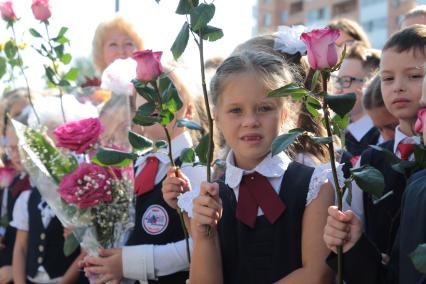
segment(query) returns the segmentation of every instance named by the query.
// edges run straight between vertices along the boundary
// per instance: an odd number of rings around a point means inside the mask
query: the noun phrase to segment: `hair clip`
[[[307,46],[300,38],[302,33],[312,30],[312,28],[309,28],[303,25],[297,25],[295,26],[279,26],[278,30],[275,34],[274,46],[274,50],[290,54],[296,54],[298,51],[302,55],[306,54],[307,50]]]

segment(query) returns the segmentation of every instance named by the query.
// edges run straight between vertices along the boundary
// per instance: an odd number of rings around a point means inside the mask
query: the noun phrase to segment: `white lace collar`
[[[270,152],[254,169],[250,170],[244,170],[236,166],[235,167],[234,155],[232,149],[228,154],[226,161],[226,173],[225,182],[229,187],[233,188],[237,188],[239,185],[244,174],[255,172],[255,171],[269,178],[278,177],[283,176],[288,166],[291,161],[289,157],[283,152],[280,153],[272,157]]]
[[[181,153],[185,148],[189,148],[193,146],[192,139],[188,131],[185,131],[185,132],[172,139],[171,143],[172,147],[172,155],[173,159],[175,159],[179,157]],[[138,158],[135,164],[136,167],[142,165],[148,157],[153,156],[154,156],[160,160],[160,162],[164,163],[166,164],[170,162],[169,160],[168,153],[168,147],[159,152],[145,155],[144,155]]]
[[[408,136],[402,132],[401,132],[400,128],[399,124],[395,129],[395,134],[393,150],[396,154],[398,145],[402,142],[410,144],[420,144],[420,137],[416,136]]]

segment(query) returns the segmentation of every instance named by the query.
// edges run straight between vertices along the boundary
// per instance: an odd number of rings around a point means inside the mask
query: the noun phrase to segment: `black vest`
[[[41,198],[38,190],[33,189],[30,195],[28,203],[29,225],[28,247],[26,265],[26,272],[28,276],[33,277],[37,274],[39,265],[42,265],[51,279],[63,276],[63,275],[79,254],[79,250],[77,250],[67,258],[63,252],[64,241],[63,232],[63,228],[57,217],[52,218],[47,228],[45,229],[42,222],[41,213],[38,208]]]
[[[357,156],[361,155],[363,151],[367,149],[369,145],[376,145],[380,136],[380,133],[376,127],[372,127],[362,138],[359,142],[358,142],[348,130],[345,134],[345,147],[348,152],[350,152],[353,156]]]
[[[176,210],[168,206],[163,197],[161,188],[164,177],[160,183],[156,184],[153,190],[136,198],[136,207],[135,226],[127,242],[128,246],[135,245],[147,244],[162,245],[180,241],[184,239],[184,235],[179,216]],[[158,277],[158,281],[149,280],[149,283],[174,284],[184,284],[189,277],[189,273],[185,271],[181,271],[170,275]],[[181,162],[177,160],[175,165],[180,166]]]
[[[6,211],[8,222],[12,222],[13,208],[15,203],[18,198],[23,191],[31,189],[29,181],[28,174],[24,179],[20,179],[20,175],[16,175],[11,184],[3,190],[7,190],[7,205]],[[4,249],[0,250],[0,266],[10,265],[12,264],[13,250],[14,245],[16,236],[16,229],[9,225],[6,228],[4,237],[3,241]],[[4,194],[1,191],[0,194]]]
[[[257,216],[255,229],[250,228],[235,218],[237,201],[233,190],[224,184],[223,180],[219,182],[221,199],[223,204],[223,215],[218,227],[218,233],[221,245],[224,280],[224,284],[255,284],[272,283],[279,280],[298,268],[302,267],[301,253],[302,220],[304,212],[309,185],[314,168],[309,167],[293,161],[289,166],[284,175],[279,195],[287,207],[284,212],[274,224],[270,224],[264,216]]]
[[[385,181],[384,195],[389,194],[387,197],[383,197],[379,202],[375,203],[369,194],[363,191],[363,199],[365,219],[365,233],[374,243],[379,248],[380,252],[390,254],[395,237],[399,226],[400,218],[400,211],[402,196],[406,183],[406,177],[392,169],[391,165],[385,159],[385,155],[381,152],[370,148],[361,155],[361,165],[369,164],[377,169],[383,174]],[[394,140],[392,140],[379,145],[393,153]]]

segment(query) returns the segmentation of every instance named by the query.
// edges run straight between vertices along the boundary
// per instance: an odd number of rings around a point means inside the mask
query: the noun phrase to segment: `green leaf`
[[[4,57],[0,57],[0,79],[6,74],[7,68],[7,62],[5,58]]]
[[[368,145],[375,150],[383,153],[385,158],[386,162],[393,164],[395,164],[399,162],[400,160],[394,153],[387,149],[380,146],[374,145]]]
[[[352,168],[350,171],[355,181],[360,188],[364,191],[372,195],[373,197],[378,199],[382,196],[385,185],[384,181],[384,177],[380,171],[373,167],[368,165],[365,165],[359,168]]]
[[[426,243],[422,243],[424,244],[419,244],[415,250],[411,253],[410,252],[410,257],[416,269],[423,274],[426,274]]]
[[[37,38],[41,38],[42,37],[40,33],[36,30],[34,28],[30,28],[29,31],[32,36]]]
[[[190,16],[191,28],[193,31],[197,31],[206,26],[210,21],[213,17],[215,13],[215,8],[214,4],[209,4],[201,3],[201,4],[190,11]]]
[[[174,86],[172,82],[168,76],[160,76],[158,82],[159,82],[158,87],[159,91],[161,94],[165,93],[165,91]]]
[[[72,58],[71,54],[67,53],[65,54],[64,54],[60,57],[60,61],[66,65],[69,64]]]
[[[160,124],[164,126],[166,126],[170,123],[171,123],[174,118],[174,114],[168,110],[162,110],[160,113],[160,117],[161,119]]]
[[[314,74],[312,78],[311,87],[311,91],[314,91],[316,87],[316,86],[318,83],[319,76],[321,75],[321,71],[319,70],[315,70]]]
[[[55,78],[55,73],[53,69],[49,66],[45,66],[45,72],[47,79],[48,77],[49,82],[50,82],[56,86],[59,83],[55,80],[54,76]]]
[[[55,38],[54,41],[60,44],[64,44],[69,42],[71,41],[67,38],[63,36],[59,38]]]
[[[61,45],[56,46],[54,49],[55,52],[57,56],[57,58],[61,58],[63,55],[64,49],[64,45],[61,44]]]
[[[209,134],[205,134],[200,140],[198,145],[196,146],[195,151],[198,157],[201,164],[203,165],[207,165],[208,146],[209,144]]]
[[[61,27],[61,28],[56,38],[58,38],[63,37],[68,30],[68,28],[66,27]]]
[[[72,68],[64,75],[63,80],[67,80],[74,81],[77,79],[78,75],[78,69],[73,67],[74,68]]]
[[[338,127],[341,131],[342,130],[346,129],[349,124],[350,120],[350,119],[349,115],[341,116],[336,114],[331,120],[332,123],[334,128]]]
[[[154,147],[157,152],[160,149],[166,149],[168,147],[168,143],[167,142],[163,140],[158,140],[160,141],[156,141],[154,144]]]
[[[4,51],[8,59],[13,59],[16,55],[18,51],[18,49],[14,41],[12,40],[8,40],[10,41],[7,41],[4,47]]]
[[[126,152],[114,149],[100,148],[94,157],[92,157],[92,162],[93,162],[101,166],[119,166],[124,167],[130,165],[133,161],[134,160],[138,158],[138,155],[133,153]]]
[[[142,82],[136,79],[134,79],[130,82],[132,82],[138,94],[142,96],[148,102],[155,102],[155,91],[150,87],[146,85]]]
[[[189,120],[189,119],[184,118],[182,119],[178,119],[177,122],[177,126],[180,127],[185,127],[189,129],[194,130],[202,131],[204,130],[197,122]]]
[[[133,148],[137,153],[139,155],[143,155],[152,150],[153,148],[154,142],[149,139],[143,136],[132,131],[129,131],[128,136],[129,141]]]
[[[303,134],[303,132],[299,131],[293,131],[295,132],[291,132],[278,136],[272,143],[272,149],[271,151],[273,156],[278,154],[283,151],[287,149],[287,147],[293,143],[299,136]]]
[[[180,157],[180,161],[181,159],[182,163],[191,163],[191,164],[195,162],[195,157],[196,155],[194,149],[190,148],[186,148],[181,152]]]
[[[393,164],[391,165],[392,169],[404,175],[408,172],[406,171],[409,170],[415,167],[416,163],[417,162],[413,161],[400,160],[400,161]]]
[[[182,101],[175,87],[173,86],[167,90],[167,94],[162,103],[162,109],[167,110],[173,114],[180,110],[183,105]]]
[[[334,112],[342,117],[351,111],[356,101],[356,97],[355,93],[346,93],[348,94],[330,95],[326,95],[325,98],[326,103],[327,103]]]
[[[155,103],[151,102],[146,102],[148,103],[145,103],[137,109],[136,115],[141,116],[149,116],[156,110],[156,106]]]
[[[71,255],[78,248],[80,244],[79,243],[75,237],[73,233],[72,233],[68,235],[69,236],[65,239],[64,244],[63,251],[65,256],[67,257]]]
[[[201,33],[201,38],[205,40],[207,40],[211,42],[215,41],[223,37],[224,34],[223,33],[222,29],[215,27],[207,25],[199,31],[196,33],[199,34]]]
[[[291,83],[272,91],[268,93],[268,97],[281,97],[294,96],[298,97],[303,96],[309,93],[309,90],[305,89],[306,88],[300,87],[295,83]]]
[[[143,126],[151,126],[155,124],[155,123],[159,123],[161,122],[161,118],[157,116],[143,116],[136,114],[132,120],[134,123]]]
[[[420,144],[419,145],[415,145],[414,150],[414,156],[416,164],[417,167],[421,169],[426,168],[426,148],[424,145]]]
[[[175,60],[177,60],[183,53],[186,48],[189,38],[189,23],[185,22],[182,27],[171,48],[171,51]],[[186,0],[182,0],[180,1],[184,1]]]
[[[190,10],[193,8],[191,0],[180,0],[177,8],[175,12],[177,14],[183,15],[188,14],[189,14]]]
[[[319,144],[323,144],[321,145],[332,143],[332,137],[311,137],[311,139],[312,139],[314,143]]]
[[[306,99],[306,103],[305,101],[306,108],[311,115],[315,118],[321,117],[320,116],[320,114],[318,110],[319,109],[321,108],[321,105],[319,101],[313,97],[311,96],[307,96]]]

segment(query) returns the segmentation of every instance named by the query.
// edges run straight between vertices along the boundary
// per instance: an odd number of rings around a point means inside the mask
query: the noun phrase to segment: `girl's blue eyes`
[[[273,110],[273,107],[269,106],[260,106],[259,108],[258,106],[257,112],[261,113],[266,112]],[[228,111],[231,113],[233,113],[237,114],[242,112],[242,109],[240,108],[233,108]]]

